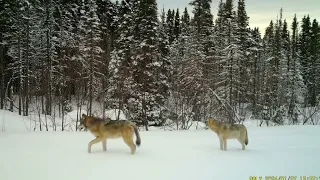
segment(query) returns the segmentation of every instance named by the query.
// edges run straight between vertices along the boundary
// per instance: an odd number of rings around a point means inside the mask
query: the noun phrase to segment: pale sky
[[[249,21],[250,27],[259,27],[261,34],[264,34],[265,29],[269,24],[271,20],[276,20],[282,6],[283,10],[283,18],[287,20],[287,21],[291,29],[291,24],[295,13],[297,16],[299,22],[303,16],[309,14],[311,19],[311,20],[316,19],[320,22],[320,0],[246,0],[246,7],[247,13],[250,18]],[[164,7],[166,11],[168,9],[174,9],[179,8],[180,14],[181,14],[186,6],[187,6],[190,13],[192,12],[192,7],[188,5],[191,0],[157,0],[159,11]],[[211,8],[215,19],[216,17],[220,0],[212,0]],[[234,5],[237,6],[238,1],[234,0]]]

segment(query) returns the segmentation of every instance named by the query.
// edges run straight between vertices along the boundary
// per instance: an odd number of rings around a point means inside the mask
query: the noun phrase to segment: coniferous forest
[[[121,109],[128,118],[147,130],[151,126],[162,126],[172,122],[181,129],[187,129],[190,121],[205,121],[209,116],[225,121],[238,123],[248,119],[260,119],[261,123],[281,125],[286,124],[318,124],[317,115],[320,111],[319,107],[320,93],[320,26],[318,21],[306,14],[301,20],[292,14],[292,24],[288,24],[281,14],[285,13],[281,7],[266,29],[260,29],[249,25],[250,14],[246,14],[246,0],[221,0],[217,12],[212,13],[211,0],[190,0],[189,4],[192,9],[159,9],[156,0],[121,0],[117,1],[105,0],[2,0],[0,6],[0,109],[12,111],[22,116],[33,114],[54,118],[63,118],[69,111],[85,109],[91,115],[102,109]]]

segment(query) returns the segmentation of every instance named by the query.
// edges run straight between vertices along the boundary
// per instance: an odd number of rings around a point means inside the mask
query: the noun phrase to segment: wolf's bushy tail
[[[140,134],[139,133],[138,129],[136,125],[133,126],[136,137],[136,145],[139,146],[140,146],[141,142]]]
[[[245,145],[248,145],[249,140],[248,139],[248,135],[247,128],[245,132],[246,134]]]

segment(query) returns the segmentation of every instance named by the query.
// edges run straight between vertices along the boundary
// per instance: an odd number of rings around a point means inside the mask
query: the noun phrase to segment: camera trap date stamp
[[[250,175],[249,180],[320,180],[320,176],[251,176]]]

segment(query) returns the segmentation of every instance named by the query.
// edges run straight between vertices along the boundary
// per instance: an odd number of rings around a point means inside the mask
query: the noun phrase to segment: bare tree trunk
[[[19,33],[18,42],[18,61],[20,62],[19,73],[19,90],[18,88],[19,94],[19,115],[23,114],[22,113],[22,82],[23,84],[22,79],[22,71],[21,56],[21,38]]]
[[[55,97],[53,97],[53,102],[52,100],[53,103],[52,102],[51,105],[52,109],[54,109],[54,110],[51,115],[52,121],[52,125],[53,131],[56,131],[56,125],[57,127],[56,118],[56,111],[55,111],[57,103],[56,102]],[[53,107],[52,108],[52,104],[53,104]]]
[[[58,111],[58,116],[61,117],[62,117],[62,113],[61,115],[63,106],[62,104],[63,102],[62,101],[63,97],[62,99],[61,87],[60,86],[58,92],[59,90],[59,96]]]
[[[77,93],[76,98],[77,108],[77,112],[76,127],[76,132],[78,130],[78,126],[79,118],[81,118],[81,106],[80,99],[80,95],[79,91],[76,91],[76,95]]]
[[[13,101],[13,87],[11,84],[10,89],[8,88],[9,89],[8,96],[10,100],[10,105],[9,109],[12,113],[13,111],[14,104]],[[8,86],[9,88],[9,83]]]
[[[49,23],[50,23],[50,16],[51,0],[48,0],[48,2],[44,4],[46,4],[46,21],[48,28],[47,26],[46,33],[46,50],[47,66],[46,70],[47,80],[47,85],[46,104],[46,115],[50,115],[52,114],[51,109],[52,111],[51,103],[52,105],[52,73],[51,75],[52,69],[52,62],[51,57],[52,55],[50,51],[51,49],[51,42],[50,31],[51,31]]]
[[[145,97],[145,93],[144,93],[142,101],[142,111],[143,117],[142,115],[143,119],[143,120],[146,131],[148,131],[148,119],[146,113],[146,106]]]
[[[27,30],[26,28],[27,33],[26,54],[26,61],[25,66],[26,70],[24,86],[25,94],[24,92],[25,104],[25,108],[24,115],[27,116],[28,116],[29,106],[28,107],[29,103],[29,51],[30,37],[29,20],[27,20]],[[29,8],[28,10],[28,17],[29,15]]]
[[[101,102],[102,106],[102,118],[105,119],[105,109],[106,105],[105,107],[105,101],[106,93],[105,92],[106,88],[106,84],[104,78],[102,78],[102,95],[101,99],[102,103]]]
[[[61,122],[61,123],[62,128],[61,126],[62,129],[60,130],[64,131],[65,121],[64,123],[65,119],[65,106],[66,104],[64,96],[64,89],[63,91],[64,84],[63,82],[63,86],[62,88],[61,86],[60,89],[60,94],[59,107],[59,111],[61,108],[61,119],[62,117]],[[63,77],[64,79],[64,76]]]
[[[92,110],[93,94],[93,66],[94,57],[93,54],[93,43],[92,38],[93,40],[92,30],[90,35],[91,37],[90,41],[91,39],[91,51],[89,63],[90,68],[89,81],[89,115],[92,115]]]
[[[4,57],[4,45],[0,44],[0,78],[1,76],[0,81],[0,109],[4,109],[5,92],[5,77],[4,79],[5,75],[4,70],[5,66]],[[1,42],[2,42],[1,38],[0,41]]]
[[[45,126],[47,132],[48,130],[48,125],[47,114],[45,114]]]
[[[43,109],[43,96],[41,96],[41,101],[40,103],[37,95],[35,101],[37,105],[36,106],[37,111],[38,115],[39,127],[40,131],[42,131],[42,127],[41,116]],[[36,121],[35,123],[34,132],[36,128]]]
[[[45,98],[43,94],[41,97],[41,110],[42,112],[40,113],[45,114],[45,107],[44,98]]]

